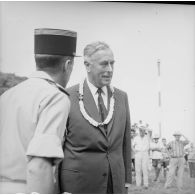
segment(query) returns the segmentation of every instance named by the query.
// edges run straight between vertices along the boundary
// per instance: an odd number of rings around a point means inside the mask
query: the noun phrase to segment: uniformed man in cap
[[[33,192],[49,194],[54,192],[54,180],[53,167],[64,157],[62,148],[62,144],[64,133],[66,126],[66,122],[70,108],[70,103],[68,94],[64,89],[69,79],[73,67],[76,45],[77,33],[69,30],[51,29],[35,29],[35,58],[37,70],[30,78],[5,92],[0,98],[0,193],[29,193]]]
[[[165,188],[169,188],[173,182],[173,181],[175,177],[176,169],[178,174],[177,179],[177,187],[180,191],[182,189],[183,185],[183,176],[185,159],[184,158],[184,146],[186,146],[189,142],[189,140],[183,135],[178,131],[175,131],[173,135],[175,138],[175,140],[170,142],[167,146],[167,148],[169,151],[170,157],[171,157],[170,161],[169,170],[167,177],[166,183],[165,184]],[[185,139],[184,140],[180,140],[181,136]]]

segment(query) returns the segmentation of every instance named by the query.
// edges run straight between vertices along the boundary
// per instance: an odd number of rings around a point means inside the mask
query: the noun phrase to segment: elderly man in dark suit
[[[113,74],[114,62],[114,56],[112,51],[106,43],[102,42],[95,42],[86,46],[84,50],[84,62],[87,72],[87,78],[81,83],[70,88],[68,91],[70,95],[71,105],[64,145],[64,155],[65,157],[60,169],[59,174],[61,192],[90,194],[99,193],[126,193],[131,181],[131,159],[130,152],[131,148],[130,133],[130,118],[128,100],[126,93],[110,85]]]

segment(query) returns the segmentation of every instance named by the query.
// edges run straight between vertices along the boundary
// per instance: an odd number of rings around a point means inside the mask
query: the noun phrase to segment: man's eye
[[[114,61],[109,61],[111,62],[106,61],[105,62],[101,62],[100,65],[105,66],[109,65],[110,63],[111,66],[114,65]]]
[[[115,61],[111,61],[110,64],[110,65],[114,65]]]
[[[104,66],[108,65],[108,62],[104,62],[100,63],[100,65]]]

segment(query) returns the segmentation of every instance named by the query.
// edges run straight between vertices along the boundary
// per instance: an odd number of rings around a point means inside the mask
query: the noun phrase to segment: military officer
[[[33,192],[46,194],[54,192],[54,181],[53,168],[64,156],[62,148],[62,144],[64,133],[66,126],[66,122],[70,108],[70,101],[67,93],[64,88],[68,81],[73,68],[76,46],[77,33],[69,30],[53,29],[48,29],[42,28],[40,29],[35,29],[35,58],[37,70],[30,78],[5,92],[0,98],[0,193],[29,193]]]

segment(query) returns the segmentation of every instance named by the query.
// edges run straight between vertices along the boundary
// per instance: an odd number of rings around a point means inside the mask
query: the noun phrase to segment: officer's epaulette
[[[58,85],[54,82],[48,79],[45,79],[46,81],[52,85],[56,86],[59,90],[68,96],[70,95],[64,88]]]

